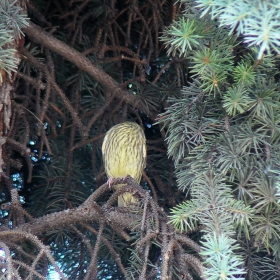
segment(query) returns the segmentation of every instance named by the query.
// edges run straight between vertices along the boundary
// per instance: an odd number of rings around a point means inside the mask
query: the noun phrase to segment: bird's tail
[[[126,207],[132,205],[130,204],[135,204],[137,203],[137,199],[130,193],[128,192],[123,193],[122,195],[118,196],[118,207]],[[117,189],[122,186],[124,185],[121,184],[116,186]]]

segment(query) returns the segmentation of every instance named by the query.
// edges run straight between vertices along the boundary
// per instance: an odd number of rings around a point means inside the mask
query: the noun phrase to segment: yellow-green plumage
[[[109,178],[117,178],[129,175],[135,179],[139,184],[143,173],[142,172],[146,165],[146,141],[144,133],[141,127],[137,123],[129,122],[125,122],[114,126],[106,133],[103,143],[102,148],[103,159],[106,173]],[[125,193],[118,197],[118,206],[126,206],[130,203],[136,202],[136,199],[129,193]],[[118,184],[117,188],[123,186]]]

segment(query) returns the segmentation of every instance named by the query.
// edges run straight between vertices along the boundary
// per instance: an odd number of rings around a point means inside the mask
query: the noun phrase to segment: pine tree
[[[190,84],[182,88],[182,96],[178,98],[170,97],[168,101],[169,106],[160,118],[167,130],[168,154],[175,162],[178,187],[192,198],[173,208],[171,217],[174,225],[183,232],[201,227],[202,254],[206,268],[205,275],[210,279],[279,279],[279,234],[280,230],[279,209],[280,117],[279,113],[280,103],[278,79],[278,68],[279,38],[278,34],[280,6],[277,1],[182,1],[185,5],[185,10],[181,17],[165,29],[162,39],[171,55],[185,58],[188,62],[191,79]]]
[[[170,60],[158,36],[180,11],[180,7],[171,1],[102,1],[98,0],[80,1],[19,1],[13,2],[1,0],[1,18],[9,19],[4,24],[7,31],[10,27],[10,22],[14,20],[17,33],[25,35],[11,48],[11,54],[6,56],[7,62],[13,68],[1,67],[2,73],[8,74],[5,81],[10,87],[9,107],[5,104],[5,119],[0,119],[3,139],[1,154],[1,224],[0,228],[1,266],[1,278],[16,279],[50,279],[49,270],[56,270],[61,279],[123,279],[190,278],[202,275],[203,267],[199,254],[200,246],[187,235],[176,232],[174,226],[170,224],[166,212],[183,194],[177,191],[172,162],[167,159],[164,138],[158,126],[151,125],[166,104],[166,97],[179,94],[181,85],[186,81],[183,61]],[[145,129],[148,145],[148,162],[141,188],[131,178],[115,180],[108,185],[101,157],[101,146],[104,135],[112,126],[123,121],[135,121]],[[141,202],[140,208],[124,209],[116,207],[117,198],[121,191],[132,192]],[[114,185],[126,182],[127,186],[115,192]],[[13,33],[11,40],[17,42],[17,36]],[[12,54],[18,56],[12,65]],[[7,41],[3,49],[10,49]],[[18,11],[13,14],[8,12],[14,10]],[[31,19],[25,24],[27,16]],[[16,73],[8,75],[14,69]]]
[[[102,1],[98,0],[78,1],[16,1],[0,0],[0,57],[1,85],[0,152],[1,204],[0,237],[1,279],[51,279],[49,269],[56,271],[62,279],[279,279],[279,203],[280,199],[279,164],[279,70],[279,1],[240,1],[206,0]],[[101,146],[104,135],[113,125],[127,120],[139,123],[145,130],[148,148],[148,160],[141,187],[129,177],[117,179],[108,184],[102,161]],[[140,208],[123,209],[116,207],[117,196],[122,192],[132,192],[141,202]],[[113,186],[122,182],[128,185],[117,192]]]

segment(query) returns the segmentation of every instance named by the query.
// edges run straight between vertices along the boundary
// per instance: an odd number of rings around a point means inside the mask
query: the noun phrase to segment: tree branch
[[[60,228],[67,227],[72,224],[84,222],[89,222],[100,221],[102,217],[101,216],[99,211],[105,212],[95,201],[91,201],[91,207],[88,199],[87,201],[77,208],[73,209],[69,209],[62,211],[46,215],[42,217],[35,219],[31,222],[25,223],[13,229],[12,231],[15,230],[28,232],[37,235],[54,229],[55,228]],[[112,221],[120,227],[125,229],[134,230],[138,226],[135,226],[135,221],[140,219],[142,217],[139,215],[128,213],[120,213],[117,209],[112,207],[109,211],[106,211],[106,223],[108,224]],[[8,229],[5,227],[0,227],[0,231]]]
[[[110,76],[95,65],[87,58],[82,54],[76,50],[72,48],[63,42],[57,39],[45,31],[40,27],[30,22],[28,27],[24,28],[23,31],[31,40],[48,48],[64,57],[68,60],[76,65],[80,69],[86,72],[94,78],[98,82],[103,86],[105,90],[112,94],[112,93],[116,93],[116,97],[121,98],[126,102],[131,105],[141,110],[143,110],[141,103],[137,96],[133,95],[122,89],[120,85]]]

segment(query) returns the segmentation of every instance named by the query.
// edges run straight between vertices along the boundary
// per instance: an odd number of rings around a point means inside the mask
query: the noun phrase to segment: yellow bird
[[[129,175],[137,182],[140,183],[142,172],[146,165],[146,159],[147,155],[146,146],[146,141],[144,133],[141,127],[137,123],[131,122],[123,122],[125,123],[118,124],[112,127],[106,134],[103,142],[102,149],[103,160],[105,168],[105,171],[109,179],[123,177]],[[128,204],[136,202],[136,199],[129,193],[127,192],[118,197],[118,206],[128,206]],[[118,188],[124,185],[118,185],[117,188]]]

